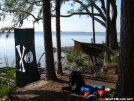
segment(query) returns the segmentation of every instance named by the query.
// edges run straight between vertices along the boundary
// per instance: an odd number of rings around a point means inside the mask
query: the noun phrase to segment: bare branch
[[[70,17],[74,15],[91,15],[91,13],[83,12],[75,12],[73,13],[69,14],[71,15],[60,15],[60,17]],[[94,16],[101,16],[97,13],[94,13]],[[51,15],[51,17],[56,17],[56,15]]]
[[[117,11],[116,0],[110,0],[110,3],[112,7],[112,20],[116,20],[117,16]]]
[[[30,14],[34,19],[39,21],[39,20],[43,18],[36,18],[32,13],[25,11],[21,11],[13,10],[8,11],[13,13],[14,12],[27,13],[28,14],[27,18]]]
[[[100,0],[102,5],[101,6],[101,7],[103,10],[106,15],[106,11],[105,2],[104,0]]]
[[[106,23],[99,19],[95,17],[94,16],[94,20],[98,22],[103,26],[106,28]]]
[[[106,21],[106,17],[100,8],[95,4],[94,5],[94,6],[98,11],[100,15],[104,22]]]
[[[70,17],[74,15],[91,15],[91,13],[83,12],[79,12],[75,13],[71,13],[70,15],[60,15],[60,17]],[[100,14],[94,13],[95,14],[93,15],[97,17],[95,17],[94,18],[95,21],[99,22],[102,26],[106,27],[105,21],[104,23],[103,21],[99,19],[98,20],[97,15],[99,18],[100,16]],[[56,15],[51,15],[51,17],[56,17]]]

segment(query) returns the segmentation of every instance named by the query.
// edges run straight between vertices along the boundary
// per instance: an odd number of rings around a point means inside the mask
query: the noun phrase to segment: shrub
[[[66,59],[69,63],[73,63],[77,55],[75,51],[66,51],[68,52],[64,55],[66,55]]]
[[[15,74],[16,70],[15,69],[15,64],[13,60],[10,67],[9,64],[9,63],[7,58],[5,56],[4,59],[5,57],[6,69],[0,69],[0,89],[1,87],[0,91],[0,95],[1,97],[10,95],[16,84],[15,78]]]
[[[103,57],[104,65],[108,65],[117,64],[118,62],[118,56],[115,54],[110,55],[104,54],[103,53]]]
[[[70,66],[72,70],[79,71],[83,72],[86,68],[87,66],[88,68],[89,60],[88,63],[85,59],[85,54],[81,52],[81,53],[78,54],[74,51],[68,51],[66,54],[66,58],[67,62],[72,66]]]

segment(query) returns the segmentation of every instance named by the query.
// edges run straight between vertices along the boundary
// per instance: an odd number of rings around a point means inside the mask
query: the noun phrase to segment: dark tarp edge
[[[89,55],[96,55],[102,53],[100,52],[105,52],[109,54],[112,54],[112,52],[108,47],[103,45],[104,44],[95,44],[89,43],[81,42],[74,40],[73,39],[74,43],[74,50],[78,50],[77,53],[81,51],[82,51]],[[76,45],[77,45],[77,46],[76,47]]]

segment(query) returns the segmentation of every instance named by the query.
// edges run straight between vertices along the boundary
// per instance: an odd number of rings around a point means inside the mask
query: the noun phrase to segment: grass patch
[[[15,68],[15,61],[12,61],[11,65],[9,65],[8,58],[6,57],[4,57],[6,65],[6,68],[0,68],[0,97],[7,96],[9,96],[14,88],[16,84],[15,75],[16,71]]]

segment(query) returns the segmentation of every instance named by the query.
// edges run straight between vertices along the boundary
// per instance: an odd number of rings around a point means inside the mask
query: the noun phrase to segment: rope
[[[37,63],[37,66],[40,67],[41,65],[40,61],[43,56],[45,53],[46,52],[43,52]],[[73,39],[68,35],[64,33],[64,32],[60,30],[62,33],[66,35],[69,39],[73,40],[75,39]],[[54,53],[54,50],[53,51]]]
[[[63,34],[67,36],[70,40],[75,40],[73,39],[68,35],[64,33],[64,32],[60,30]]]

